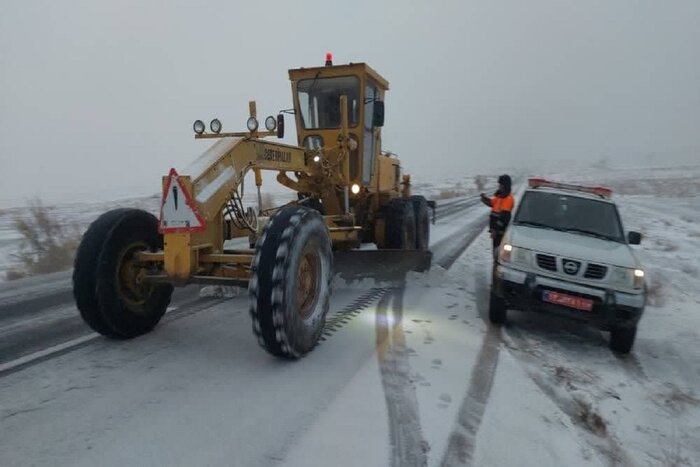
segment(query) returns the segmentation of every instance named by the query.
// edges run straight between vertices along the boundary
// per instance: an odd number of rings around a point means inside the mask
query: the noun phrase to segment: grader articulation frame
[[[261,345],[273,355],[297,359],[317,345],[328,312],[334,252],[351,250],[365,243],[374,243],[378,251],[358,251],[369,264],[387,262],[422,270],[430,266],[428,209],[435,205],[421,196],[411,196],[410,177],[401,174],[400,162],[395,156],[381,151],[381,128],[384,122],[384,96],[389,83],[364,63],[333,66],[329,59],[324,67],[294,69],[289,71],[294,101],[294,113],[299,147],[263,139],[270,136],[284,137],[284,113],[265,119],[266,131],[259,131],[255,103],[251,101],[247,132],[222,133],[219,120],[211,121],[211,133],[206,133],[203,121],[195,121],[195,138],[218,140],[180,175],[173,169],[163,180],[163,199],[160,219],[141,210],[117,209],[103,214],[87,229],[77,253],[73,278],[75,299],[83,319],[98,333],[115,338],[130,338],[150,331],[165,313],[174,286],[197,282],[248,287],[253,329]],[[298,193],[298,200],[267,212],[261,204],[262,171],[277,171],[276,181]],[[245,176],[253,171],[258,194],[258,209],[244,208],[240,190]],[[224,241],[247,236],[252,248],[226,249]]]

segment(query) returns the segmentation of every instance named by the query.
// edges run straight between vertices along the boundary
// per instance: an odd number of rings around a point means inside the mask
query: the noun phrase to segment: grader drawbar
[[[83,319],[92,329],[108,337],[124,339],[147,333],[159,322],[170,302],[173,287],[193,283],[230,285],[248,288],[253,331],[262,347],[275,356],[297,359],[313,349],[320,337],[328,310],[334,270],[347,277],[374,277],[430,268],[430,209],[436,205],[411,192],[410,176],[402,174],[399,158],[381,150],[381,129],[384,124],[384,96],[389,83],[365,63],[334,65],[328,56],[325,66],[289,70],[295,108],[265,119],[265,130],[259,129],[255,102],[250,102],[247,132],[223,133],[220,120],[211,120],[208,133],[201,119],[194,123],[195,139],[215,139],[215,143],[181,173],[173,169],[163,179],[161,217],[136,209],[118,209],[105,213],[92,223],[84,235],[76,255],[73,279],[75,301]],[[297,200],[272,209],[263,209],[261,192],[264,172],[274,172],[276,181],[297,193]],[[285,112],[294,115],[299,146],[270,141],[268,137],[284,138]],[[253,173],[259,201],[257,207],[244,206],[242,192],[244,177]],[[240,238],[247,240],[241,248],[226,248],[227,241]],[[358,249],[369,243],[376,249]]]

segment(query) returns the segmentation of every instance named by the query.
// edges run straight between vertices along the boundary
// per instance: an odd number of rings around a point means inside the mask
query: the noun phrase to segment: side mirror
[[[383,101],[375,100],[373,103],[373,108],[372,127],[383,127],[384,123],[384,119],[385,109]]]
[[[281,112],[277,117],[277,137],[280,138],[280,139],[284,137],[284,116]]]
[[[638,245],[641,243],[642,235],[638,232],[637,232],[632,231],[628,232],[628,243],[631,245]]]

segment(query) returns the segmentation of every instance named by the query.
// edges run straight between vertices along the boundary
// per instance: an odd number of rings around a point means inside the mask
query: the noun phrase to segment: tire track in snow
[[[535,355],[535,351],[521,331],[516,328],[509,328],[507,335],[502,336],[507,349],[516,361],[520,362],[526,374],[547,398],[555,404],[570,420],[572,424],[585,430],[589,444],[602,456],[602,461],[607,461],[609,466],[634,466],[631,456],[627,453],[618,438],[607,431],[607,427],[603,419],[584,401],[564,397],[557,393],[555,386],[545,380],[545,375],[534,371],[525,365],[533,363],[542,365],[541,356],[536,359],[525,355]]]
[[[615,353],[613,353],[616,358],[624,370],[633,378],[639,382],[644,382],[649,381],[649,379],[645,372],[641,363],[637,357],[636,354],[632,353],[626,355],[622,355]]]
[[[385,289],[375,313],[377,355],[388,412],[391,447],[390,466],[427,466],[427,452],[429,447],[423,437],[415,389],[410,377],[410,364],[403,329],[403,305],[405,282],[401,281],[399,286],[389,289]],[[483,230],[486,224],[487,216],[480,216],[460,230],[446,237],[431,247],[435,258],[434,263],[448,270],[457,259],[473,242]],[[477,203],[468,199],[466,203],[459,203],[458,211],[467,211]],[[479,379],[479,383],[488,388],[485,393],[490,392],[490,382],[493,378],[484,377]],[[485,373],[495,371],[495,364],[492,369],[486,369]],[[389,302],[392,304],[391,314],[388,313]]]
[[[377,306],[375,320],[377,355],[381,379],[387,405],[391,451],[390,465],[394,467],[415,466],[422,467],[427,465],[427,444],[423,437],[415,388],[411,380],[409,358],[403,328],[403,313],[404,283],[384,295]],[[389,313],[389,303],[391,303],[391,313]]]
[[[477,289],[477,308],[481,317],[487,322],[488,327],[474,366],[470,375],[469,386],[460,406],[457,417],[455,426],[449,436],[447,447],[440,465],[446,467],[461,465],[472,465],[473,457],[476,445],[476,439],[491,392],[496,372],[502,339],[500,327],[490,325],[487,318],[488,310],[488,299],[484,278],[478,275],[476,279]]]

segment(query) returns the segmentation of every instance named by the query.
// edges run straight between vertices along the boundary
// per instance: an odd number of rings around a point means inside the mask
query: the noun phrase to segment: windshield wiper
[[[609,235],[604,234],[584,229],[576,228],[568,228],[564,231],[573,232],[598,238],[619,242],[619,239],[616,238]]]
[[[320,69],[316,74],[307,92],[308,95],[311,96],[311,92],[312,92],[321,73]]]
[[[515,224],[513,225],[521,225],[530,227],[534,227],[555,230],[564,230],[547,224],[541,223],[534,221],[517,221],[513,223]]]

